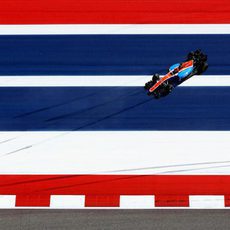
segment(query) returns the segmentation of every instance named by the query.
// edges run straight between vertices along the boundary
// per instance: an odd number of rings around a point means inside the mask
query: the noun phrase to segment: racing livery
[[[207,59],[207,55],[203,53],[202,53],[200,49],[197,50],[189,53],[185,62],[175,64],[170,67],[167,74],[164,76],[160,78],[159,74],[154,74],[151,81],[150,81],[146,83],[144,88],[148,91],[148,95],[152,95],[157,99],[164,96],[168,95],[174,88],[186,80],[190,78],[195,75],[199,75],[206,71],[208,67]]]

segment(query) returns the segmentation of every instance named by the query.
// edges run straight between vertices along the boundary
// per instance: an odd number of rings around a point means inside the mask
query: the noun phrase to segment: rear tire
[[[169,84],[166,86],[166,89],[167,93],[171,93],[173,89],[173,85]]]
[[[208,63],[206,62],[198,69],[198,73],[196,74],[200,75],[205,72],[208,68]]]
[[[156,93],[155,95],[154,93],[154,98],[157,99],[158,99],[162,96],[158,93]]]
[[[149,92],[148,91],[147,95],[150,96],[153,94]]]
[[[167,84],[163,86],[164,87],[159,90],[159,95],[160,97],[164,97],[171,93],[173,89],[174,88],[172,84]]]

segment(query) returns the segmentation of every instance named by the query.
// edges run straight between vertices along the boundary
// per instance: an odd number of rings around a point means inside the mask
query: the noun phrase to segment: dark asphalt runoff
[[[0,230],[13,230],[17,229],[24,230],[47,230],[51,229],[60,230],[70,229],[93,230],[118,230],[122,229],[129,230],[153,229],[160,230],[164,229],[175,230],[203,230],[207,229],[212,230],[224,230],[230,229],[230,210],[169,210],[0,210]]]

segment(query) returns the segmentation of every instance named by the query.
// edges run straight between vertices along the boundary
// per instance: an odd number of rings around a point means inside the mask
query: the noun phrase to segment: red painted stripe
[[[118,195],[102,195],[96,196],[98,195],[87,195],[85,198],[85,207],[119,207],[120,200],[120,196]]]
[[[45,194],[60,195],[138,195],[214,195],[230,195],[230,175],[149,175],[0,175],[0,195],[24,195],[37,194],[41,195]]]
[[[187,195],[156,195],[155,198],[155,206],[158,207],[189,207],[189,196]]]
[[[50,195],[45,194],[41,195],[22,195],[20,194],[16,196],[16,207],[49,207],[50,205]]]
[[[230,195],[228,194],[229,195],[225,195],[225,207],[230,207]]]
[[[133,0],[131,1],[117,0],[52,0],[5,0],[0,2],[0,24],[82,24],[105,24],[119,24],[126,23],[126,24],[159,23],[230,23],[230,5],[229,0],[198,0],[188,1],[166,0]]]

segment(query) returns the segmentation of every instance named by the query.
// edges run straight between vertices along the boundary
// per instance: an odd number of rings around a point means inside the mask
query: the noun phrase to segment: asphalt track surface
[[[0,229],[9,230],[13,229],[26,230],[32,229],[36,230],[55,229],[75,229],[100,230],[107,229],[105,230],[130,229],[136,230],[143,229],[155,229],[159,230],[164,229],[176,230],[180,229],[193,230],[202,230],[207,229],[211,230],[222,229],[220,230],[229,229],[230,222],[229,215],[229,210],[0,210]]]

